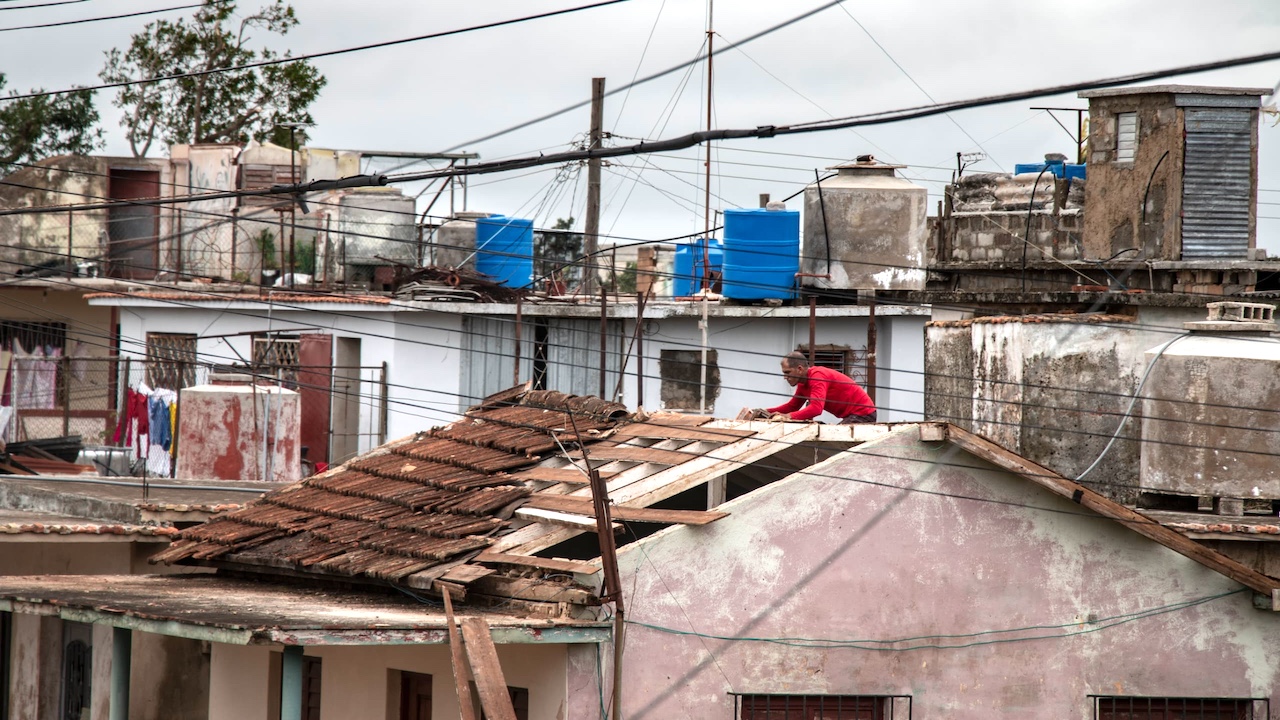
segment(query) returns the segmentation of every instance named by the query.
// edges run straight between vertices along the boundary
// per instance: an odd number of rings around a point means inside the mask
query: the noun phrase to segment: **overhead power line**
[[[186,5],[109,16],[105,16],[22,26],[0,28],[0,32],[10,32],[14,31],[40,29],[89,23],[157,14],[193,8],[203,7],[206,3],[198,3]],[[2,9],[19,9],[11,7]]]
[[[0,97],[0,101],[9,101],[28,98],[114,88],[236,71],[335,56],[376,49],[511,25],[588,10],[626,2],[630,0],[603,0],[595,3],[455,29],[406,38],[302,55],[277,58],[228,67],[194,71],[134,80],[124,81],[51,91],[33,92]]]

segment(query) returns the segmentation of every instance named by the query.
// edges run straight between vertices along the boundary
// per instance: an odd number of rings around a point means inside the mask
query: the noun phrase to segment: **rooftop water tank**
[[[488,276],[501,285],[514,288],[528,288],[533,280],[533,235],[532,220],[498,216],[476,219],[476,271]]]
[[[673,295],[677,297],[689,297],[700,291],[704,277],[708,258],[711,273],[714,278],[713,284],[718,285],[718,280],[722,271],[723,255],[723,244],[718,240],[699,239],[692,242],[677,244],[674,256]]]
[[[228,374],[210,374],[209,384],[182,388],[179,393],[180,421],[176,438],[181,451],[177,453],[176,477],[181,480],[217,480],[286,483],[301,480],[300,447],[300,396],[296,392],[272,385],[259,385],[250,375]]]
[[[787,210],[781,203],[771,203],[768,209],[729,209],[724,212],[724,221],[722,293],[724,297],[739,300],[787,299],[794,298],[796,273],[799,268],[799,212]]]
[[[1222,302],[1209,304],[1209,321],[1184,323],[1191,333],[1145,352],[1149,369],[1144,388],[1140,486],[1148,492],[1211,497],[1280,499],[1280,400],[1280,340],[1275,339],[1274,305]]]
[[[476,244],[476,219],[489,217],[490,213],[484,212],[461,211],[457,213],[437,229],[432,246],[433,256],[430,261],[432,265],[457,269],[465,267],[473,267]]]
[[[927,226],[927,190],[895,175],[895,170],[904,166],[880,164],[872,156],[862,156],[858,162],[835,166],[838,175],[807,186],[805,193],[805,221],[801,268],[803,286],[833,289],[878,290],[915,290],[924,289],[926,278]]]

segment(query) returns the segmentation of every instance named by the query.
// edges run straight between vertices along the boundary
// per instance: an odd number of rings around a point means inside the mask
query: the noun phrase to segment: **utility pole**
[[[588,187],[583,249],[585,258],[583,277],[582,293],[589,297],[595,294],[598,279],[597,262],[601,181],[601,160],[597,157],[591,157],[588,162]],[[594,150],[601,148],[605,78],[592,78],[592,92],[589,149]]]

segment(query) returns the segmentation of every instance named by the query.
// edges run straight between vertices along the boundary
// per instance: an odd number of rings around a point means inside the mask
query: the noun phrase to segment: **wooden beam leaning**
[[[947,433],[949,441],[961,448],[1000,467],[1023,476],[1056,494],[1111,519],[1119,521],[1130,529],[1267,596],[1280,589],[1280,581],[1266,576],[1228,557],[1206,547],[1159,523],[1098,493],[1064,477],[1049,469],[1015,454],[978,435],[953,426],[948,426]]]
[[[481,617],[468,617],[461,622],[463,636],[466,644],[467,654],[480,698],[484,714],[490,720],[517,720],[507,686],[487,622]]]
[[[446,590],[443,594],[448,631],[452,667],[459,704],[461,711],[461,720],[477,720],[475,713],[466,670],[467,665],[461,640],[454,616],[451,597],[451,593]]]

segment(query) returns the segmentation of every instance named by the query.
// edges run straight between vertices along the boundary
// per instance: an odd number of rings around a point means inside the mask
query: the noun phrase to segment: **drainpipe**
[[[113,631],[110,698],[109,705],[109,720],[129,720],[129,698],[131,667],[131,629],[114,626]]]
[[[303,646],[286,646],[283,651],[281,682],[280,713],[280,720],[302,720],[302,686],[303,664]]]

